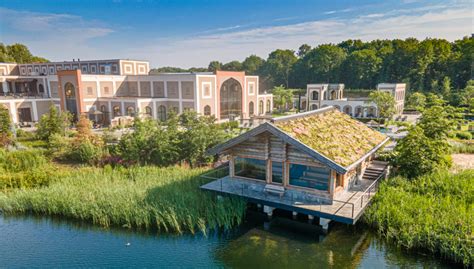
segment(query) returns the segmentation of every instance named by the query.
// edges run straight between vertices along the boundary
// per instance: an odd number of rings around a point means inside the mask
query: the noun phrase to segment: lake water
[[[152,232],[132,231],[121,229],[104,229],[88,224],[45,217],[22,216],[8,217],[0,215],[0,267],[13,268],[88,267],[144,267],[167,268],[171,267],[192,268],[214,268],[219,267],[242,268],[395,268],[399,267],[410,268],[450,268],[454,266],[435,259],[429,255],[409,254],[391,246],[362,228],[336,224],[327,236],[321,238],[314,232],[296,232],[292,229],[276,222],[265,229],[263,224],[245,223],[238,228],[223,232],[215,232],[207,236],[199,235],[184,235],[180,236],[158,235]]]

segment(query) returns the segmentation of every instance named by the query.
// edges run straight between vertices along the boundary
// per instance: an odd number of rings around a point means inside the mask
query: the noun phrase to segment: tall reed
[[[230,227],[241,222],[245,209],[245,202],[236,198],[229,198],[218,200],[211,194],[199,189],[201,185],[210,180],[199,177],[206,169],[194,169],[175,167],[164,168],[150,167],[133,167],[128,169],[96,168],[88,168],[78,169],[42,188],[11,190],[0,194],[0,207],[6,214],[11,213],[33,212],[41,214],[58,215],[92,222],[107,227],[112,225],[130,228],[156,228],[163,232],[177,233],[201,231],[205,233],[207,228]]]
[[[425,249],[433,253],[438,253],[448,259],[470,266],[474,266],[474,170],[466,170],[455,174],[445,171],[423,176],[412,181],[399,177],[391,179],[382,183],[372,205],[365,214],[365,221],[377,229],[384,236],[400,245],[409,249]]]

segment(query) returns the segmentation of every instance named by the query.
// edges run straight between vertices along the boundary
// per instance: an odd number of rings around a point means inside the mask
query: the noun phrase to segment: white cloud
[[[38,13],[39,12],[20,11],[3,8],[0,8],[0,35],[3,43],[15,43],[17,42],[26,44],[34,54],[40,55],[55,60],[64,60],[73,58],[80,55],[87,58],[90,54],[91,58],[96,57],[100,52],[89,45],[89,42],[97,38],[106,36],[115,31],[110,28],[102,25],[101,21],[86,21],[82,17],[68,14]]]
[[[256,54],[264,58],[273,50],[280,48],[297,49],[301,44],[306,43],[315,46],[322,43],[335,43],[348,39],[360,39],[365,40],[403,38],[413,37],[423,39],[428,37],[445,38],[449,40],[455,40],[472,33],[472,19],[471,8],[452,5],[448,7],[438,5],[421,7],[417,9],[401,9],[385,12],[362,14],[357,17],[330,18],[293,24],[249,29],[249,25],[237,25],[219,28],[197,33],[193,36],[147,39],[135,36],[131,37],[114,30],[99,21],[90,22],[78,16],[63,14],[44,14],[0,9],[0,34],[2,41],[6,43],[19,42],[27,44],[35,54],[54,60],[64,60],[80,57],[81,59],[130,58],[150,60],[152,66],[178,66],[182,67],[205,66],[213,59],[225,62],[233,60],[242,60],[250,54]],[[3,33],[3,28],[8,28],[8,33]],[[114,41],[108,38],[113,33]],[[23,20],[28,16],[28,21]]]
[[[184,67],[197,66],[205,66],[212,60],[219,60],[225,62],[233,60],[242,60],[250,54],[256,54],[264,58],[273,50],[279,48],[297,49],[302,43],[307,43],[313,46],[323,43],[336,43],[348,39],[360,39],[365,40],[403,38],[413,37],[421,39],[430,37],[435,38],[445,38],[449,40],[455,40],[472,33],[471,10],[463,8],[453,8],[451,9],[437,10],[416,14],[407,14],[403,12],[397,15],[393,13],[389,15],[383,14],[371,14],[350,19],[330,19],[280,26],[268,27],[220,34],[206,35],[183,39],[160,41],[154,42],[158,45],[144,47],[130,50],[130,54],[135,55],[151,55],[152,65],[157,66],[171,65]]]

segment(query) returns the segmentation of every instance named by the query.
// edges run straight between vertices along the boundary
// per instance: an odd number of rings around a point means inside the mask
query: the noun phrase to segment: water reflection
[[[13,216],[5,217],[0,215],[0,267],[29,267],[152,267],[219,268],[223,267],[238,268],[375,268],[398,267],[423,268],[449,268],[449,266],[429,256],[405,253],[388,245],[362,228],[342,225],[336,225],[326,237],[320,239],[315,231],[311,228],[306,232],[293,232],[284,221],[276,221],[266,231],[261,223],[247,222],[237,229],[211,232],[207,237],[202,235],[161,235],[154,231],[136,231],[118,228],[104,229],[87,223],[56,218],[25,216]]]

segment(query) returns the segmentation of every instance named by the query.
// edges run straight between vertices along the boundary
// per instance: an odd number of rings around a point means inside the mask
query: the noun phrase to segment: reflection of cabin
[[[214,181],[202,187],[222,193],[238,194],[258,201],[273,208],[281,208],[320,217],[324,217],[350,223],[354,223],[362,212],[369,200],[370,195],[360,202],[362,195],[375,191],[374,184],[385,170],[385,164],[372,160],[374,153],[388,140],[386,136],[369,128],[362,123],[331,107],[274,119],[270,123],[265,123],[210,150],[211,154],[227,155],[229,160],[229,176],[222,179],[218,186]],[[320,214],[313,212],[317,206]],[[259,191],[263,197],[257,196]],[[239,190],[234,193],[231,189]]]

